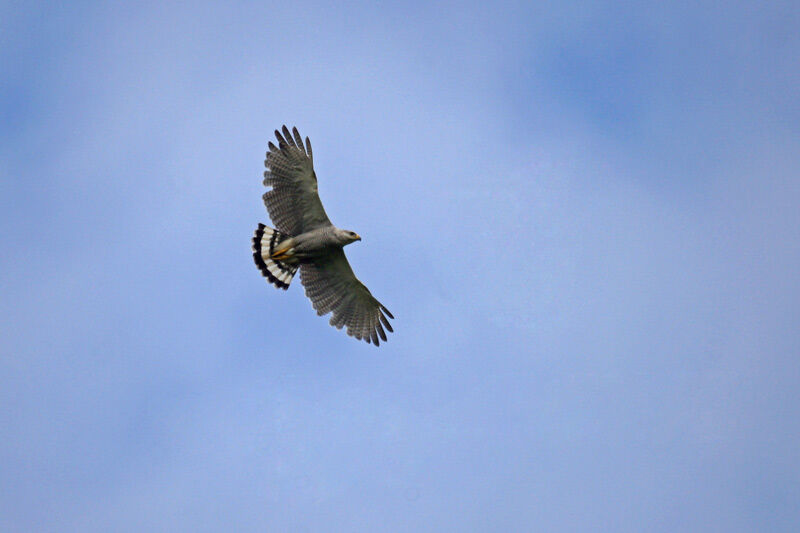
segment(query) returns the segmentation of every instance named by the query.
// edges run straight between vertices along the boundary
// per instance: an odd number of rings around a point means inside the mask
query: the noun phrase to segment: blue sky
[[[800,10],[792,3],[552,3],[347,5],[305,3],[77,4],[11,3],[0,6],[0,352],[0,530],[12,531],[796,531],[800,525],[800,98]],[[297,282],[285,293],[267,286],[252,263],[249,238],[258,222],[269,222],[261,200],[263,155],[273,130],[286,122],[312,138],[322,199],[333,222],[363,235],[347,252],[356,273],[397,317],[393,336],[378,349],[347,337],[316,316]]]

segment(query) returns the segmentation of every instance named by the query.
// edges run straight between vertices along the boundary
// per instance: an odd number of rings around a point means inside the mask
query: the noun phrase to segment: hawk
[[[286,290],[298,269],[306,294],[319,316],[332,312],[330,324],[339,329],[346,326],[347,334],[377,346],[387,339],[384,327],[390,332],[394,331],[387,318],[394,318],[387,308],[380,303],[356,277],[343,251],[344,246],[362,239],[356,232],[336,228],[328,218],[318,195],[317,178],[313,168],[312,148],[307,136],[304,142],[296,127],[290,132],[284,124],[282,132],[275,130],[278,146],[270,142],[265,162],[264,185],[271,188],[262,197],[275,229],[259,223],[252,240],[253,258],[262,275],[277,288]]]

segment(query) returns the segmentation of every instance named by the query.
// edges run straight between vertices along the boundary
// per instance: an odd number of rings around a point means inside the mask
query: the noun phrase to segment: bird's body
[[[307,295],[320,316],[332,311],[331,325],[340,328],[346,325],[348,335],[379,345],[379,339],[387,340],[384,327],[391,332],[392,328],[386,317],[393,318],[391,314],[355,276],[343,252],[343,246],[362,239],[354,232],[337,228],[330,222],[318,196],[310,140],[305,138],[305,147],[296,127],[291,133],[284,125],[282,133],[275,131],[279,147],[270,142],[267,154],[264,185],[272,187],[262,198],[277,229],[259,223],[252,241],[254,261],[265,277],[278,288],[287,289],[299,267]]]
[[[274,252],[274,257],[290,264],[299,264],[311,262],[328,254],[334,248],[340,248],[356,240],[360,240],[360,237],[353,238],[353,232],[337,228],[331,225],[315,229],[285,240],[280,245]]]

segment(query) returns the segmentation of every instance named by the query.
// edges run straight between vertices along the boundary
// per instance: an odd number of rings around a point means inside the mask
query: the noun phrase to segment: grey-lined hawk
[[[384,327],[389,331],[393,330],[387,318],[395,318],[355,276],[343,251],[344,246],[361,239],[356,233],[332,226],[319,198],[310,141],[307,136],[304,143],[296,127],[290,132],[284,124],[282,132],[275,130],[278,146],[270,142],[265,162],[264,185],[271,188],[262,197],[276,230],[259,223],[252,240],[253,258],[261,273],[277,288],[287,289],[298,268],[305,292],[319,316],[333,312],[330,324],[340,329],[346,327],[347,334],[376,345],[387,339]]]

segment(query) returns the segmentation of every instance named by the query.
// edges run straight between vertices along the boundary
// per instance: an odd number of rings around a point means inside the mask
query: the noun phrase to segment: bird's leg
[[[293,250],[294,240],[292,239],[287,239],[281,243],[271,252],[270,257],[271,259],[281,261],[285,261],[293,256],[294,248]]]

